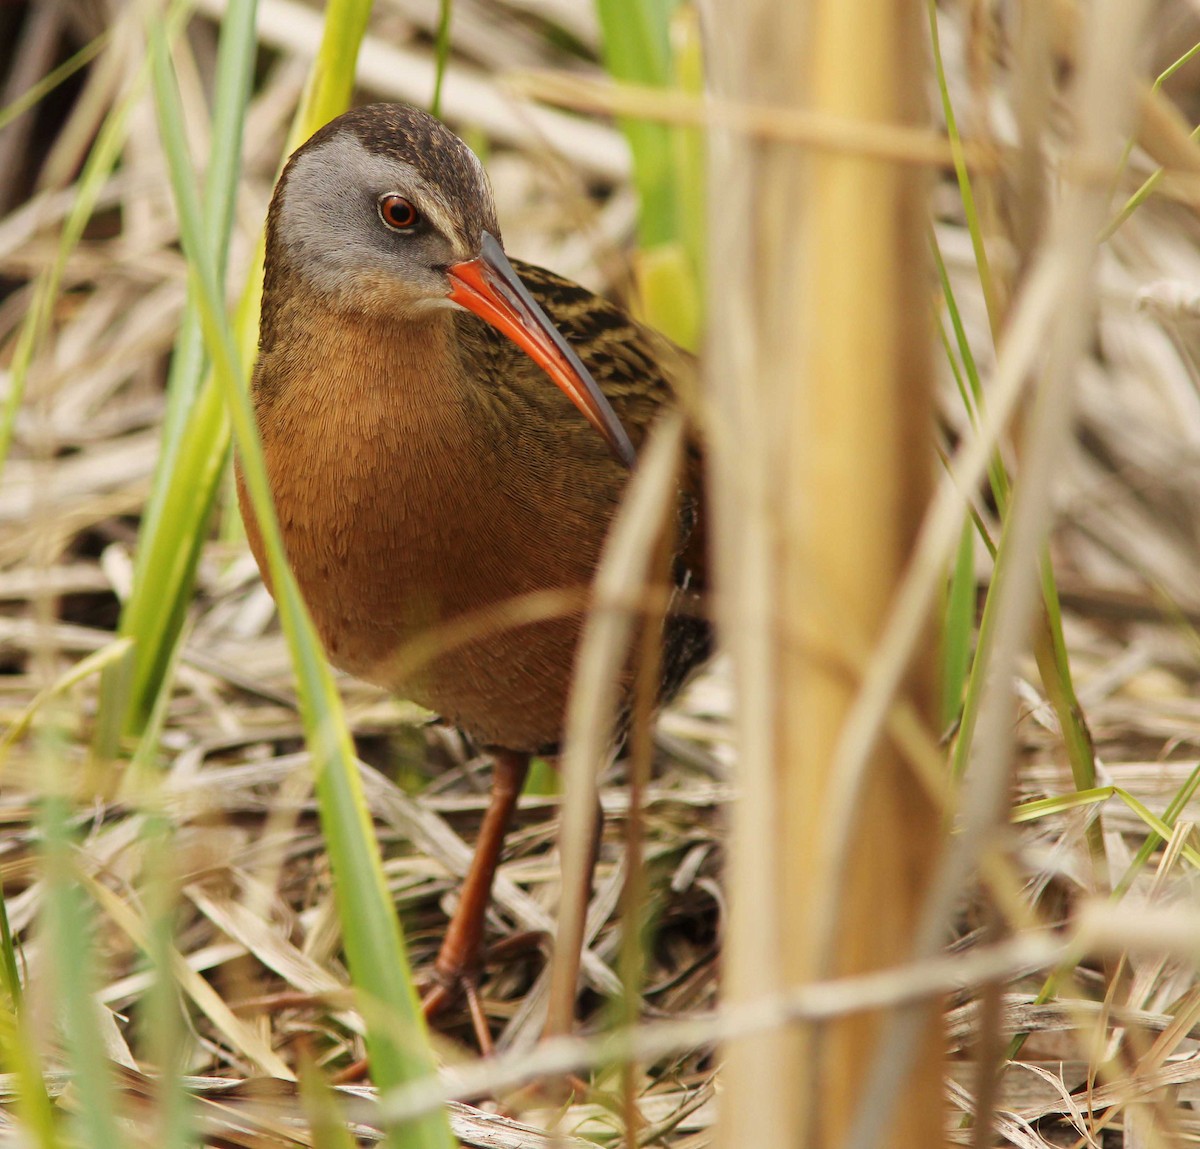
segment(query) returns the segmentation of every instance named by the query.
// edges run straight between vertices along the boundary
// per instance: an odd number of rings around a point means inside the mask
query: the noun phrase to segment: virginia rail
[[[479,1031],[482,1014],[473,993],[492,879],[532,753],[552,754],[560,738],[587,588],[642,439],[656,415],[676,400],[671,374],[687,355],[610,303],[547,271],[505,258],[488,177],[469,148],[435,119],[412,107],[378,104],[354,109],[322,128],[289,158],[269,209],[259,357],[251,389],[288,559],[332,663],[438,713],[494,755],[493,793],[461,899],[435,964],[435,985],[425,998],[427,1016],[465,987]],[[699,452],[692,447],[680,493],[680,539],[673,577],[686,598],[704,583]],[[709,627],[692,611],[673,611],[663,625],[663,696],[669,696],[709,651]],[[524,595],[566,591],[561,611],[516,626],[508,607]],[[250,542],[265,578],[264,550],[245,493],[238,484]],[[471,636],[440,648],[435,640],[455,620],[471,620]],[[405,658],[421,635],[433,635],[433,657]]]

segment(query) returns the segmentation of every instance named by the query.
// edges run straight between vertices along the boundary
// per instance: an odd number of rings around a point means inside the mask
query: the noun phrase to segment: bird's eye
[[[420,221],[420,215],[410,200],[396,193],[387,193],[380,196],[378,202],[378,209],[380,217],[387,226],[395,230],[406,231],[411,230]]]

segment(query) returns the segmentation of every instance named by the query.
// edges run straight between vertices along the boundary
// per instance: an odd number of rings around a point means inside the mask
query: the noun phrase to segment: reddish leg
[[[487,1052],[492,1045],[475,985],[481,963],[484,926],[494,878],[504,843],[529,768],[530,754],[500,750],[495,752],[490,802],[481,827],[474,856],[463,884],[459,903],[450,923],[434,966],[434,985],[425,995],[422,1005],[426,1018],[432,1017],[447,1005],[461,988],[467,992],[475,1030],[482,1051]]]

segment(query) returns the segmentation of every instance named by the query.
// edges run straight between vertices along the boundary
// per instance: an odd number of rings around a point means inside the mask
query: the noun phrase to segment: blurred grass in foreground
[[[621,125],[630,146],[634,164],[634,184],[639,196],[638,249],[634,255],[634,269],[643,319],[692,351],[698,346],[704,293],[706,157],[701,130],[670,126],[649,119],[622,118]],[[605,66],[614,79],[652,87],[698,93],[703,90],[703,67],[698,13],[693,5],[676,0],[595,0],[603,32]]]

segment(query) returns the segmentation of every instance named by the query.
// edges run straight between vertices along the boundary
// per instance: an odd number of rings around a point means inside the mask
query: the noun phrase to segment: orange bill
[[[631,441],[614,410],[587,369],[519,278],[496,239],[484,231],[480,257],[449,266],[448,272],[453,285],[449,298],[486,321],[515,343],[540,365],[603,437],[617,457],[629,467],[634,465],[636,457]]]

